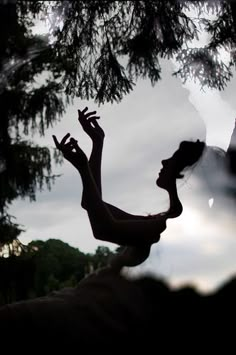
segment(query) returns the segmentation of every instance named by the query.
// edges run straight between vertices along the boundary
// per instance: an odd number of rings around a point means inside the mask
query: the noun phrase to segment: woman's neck
[[[169,209],[167,212],[167,213],[169,216],[169,218],[174,218],[179,216],[182,212],[183,208],[178,196],[176,182],[170,187],[169,187],[167,191],[169,195],[170,203]]]

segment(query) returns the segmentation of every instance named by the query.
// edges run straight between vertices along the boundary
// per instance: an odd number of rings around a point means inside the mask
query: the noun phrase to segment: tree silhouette
[[[78,282],[91,272],[100,268],[107,266],[113,253],[107,247],[99,246],[94,253],[84,253],[68,244],[56,239],[50,239],[46,241],[37,240],[33,241],[29,244],[29,250],[16,252],[7,258],[0,258],[0,305],[17,301],[46,295],[52,291],[67,287],[72,287],[77,286]]]
[[[179,69],[174,74],[185,81],[189,78],[198,78],[202,86],[209,86],[213,88],[223,89],[232,76],[232,71],[235,64],[235,50],[236,6],[234,1],[218,1],[79,1],[75,2],[59,1],[53,3],[50,16],[51,32],[54,37],[53,49],[56,69],[61,65],[62,80],[69,95],[74,95],[88,99],[94,99],[98,102],[113,101],[120,101],[124,95],[130,92],[138,78],[149,78],[154,85],[161,77],[161,58],[175,58],[179,64]],[[190,43],[194,39],[198,39],[199,31],[197,24],[208,32],[210,39],[208,44],[201,48],[196,48]],[[226,65],[220,56],[220,51],[223,46],[230,54],[229,63]],[[213,13],[216,19],[211,17]]]
[[[231,0],[225,1],[197,1],[195,2],[198,9],[199,23],[207,31],[210,38],[207,44],[203,48],[188,47],[184,48],[177,54],[176,59],[179,63],[180,69],[174,74],[180,77],[184,82],[189,78],[198,79],[202,87],[208,87],[215,88],[220,90],[224,89],[228,82],[232,78],[236,60],[235,54],[236,32],[236,3]],[[223,48],[229,55],[228,63],[226,63],[221,59],[220,52]],[[205,11],[215,15],[215,19],[203,17]]]
[[[183,4],[178,1],[127,1],[123,2],[115,1],[95,1],[91,2],[85,1],[73,2],[57,1],[52,7],[51,25],[52,33],[55,38],[53,49],[56,60],[63,66],[62,79],[66,87],[66,92],[71,95],[75,95],[87,99],[91,98],[99,102],[112,101],[120,101],[124,95],[130,92],[138,78],[149,78],[154,85],[160,78],[161,71],[160,58],[168,58],[178,51],[185,42],[194,38],[197,34],[196,27],[191,19],[187,17],[183,10]]]
[[[30,31],[30,20],[23,16],[25,11],[24,4],[11,2],[5,3],[0,3],[0,72],[1,77],[0,90],[0,201],[0,251],[5,244],[12,244],[22,230],[12,219],[7,212],[9,204],[18,197],[34,199],[36,190],[41,189],[45,184],[49,189],[52,181],[51,170],[51,156],[48,148],[38,146],[28,140],[22,138],[22,130],[25,135],[34,132],[39,132],[42,136],[46,128],[58,119],[64,111],[64,107],[61,96],[61,86],[53,78],[48,76],[46,81],[42,84],[36,82],[36,77],[48,70],[51,59],[45,38],[32,35]],[[32,14],[39,9],[29,3],[28,9]]]

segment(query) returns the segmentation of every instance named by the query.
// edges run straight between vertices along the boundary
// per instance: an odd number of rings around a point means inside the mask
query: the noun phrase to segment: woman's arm
[[[78,110],[78,120],[83,129],[86,133],[92,140],[92,149],[91,154],[89,160],[89,166],[101,198],[102,200],[102,193],[101,172],[102,156],[105,134],[103,130],[97,121],[100,117],[96,115],[96,111],[89,112],[87,107],[83,110]],[[119,219],[127,220],[128,219],[137,219],[135,220],[143,219],[143,216],[130,214],[108,203],[104,202],[114,218]],[[89,204],[89,200],[86,198],[86,194],[83,192],[81,206],[87,210],[87,205]]]
[[[161,233],[166,229],[166,217],[157,215],[155,218],[141,217],[138,220],[134,218],[118,220],[119,219],[114,218],[106,204],[102,200],[90,169],[88,161],[86,156],[73,138],[72,137],[68,143],[69,133],[62,139],[61,143],[58,142],[55,136],[53,137],[57,148],[61,150],[65,158],[75,166],[81,175],[86,200],[90,202],[87,207],[87,210],[95,238],[102,240],[104,240],[118,244],[136,246],[145,243],[149,243],[151,244],[158,241]]]
[[[82,111],[78,110],[78,119],[83,129],[87,135],[91,138],[92,142],[92,149],[91,154],[89,159],[89,163],[90,169],[100,194],[101,200],[102,198],[101,166],[102,161],[103,143],[104,143],[105,133],[96,120],[100,118],[96,116],[95,117],[96,111],[92,112],[87,112],[87,107]],[[124,266],[134,267],[140,264],[146,260],[150,253],[151,245],[146,243],[139,247],[135,246],[127,246],[116,255],[110,260],[110,266],[114,269],[118,271]],[[126,220],[131,218],[136,219],[142,218],[141,216],[137,216],[129,214],[118,208],[110,204],[104,202],[110,211],[114,218]],[[83,192],[81,206],[86,209],[87,204],[89,204],[84,193]]]
[[[99,125],[97,121],[101,117],[96,115],[96,111],[88,111],[88,107],[84,107],[86,108],[82,110],[78,110],[78,120],[85,133],[91,138],[92,142],[92,149],[91,154],[89,160],[89,165],[94,179],[101,196],[102,198],[101,172],[101,168],[102,156],[103,146],[105,135],[104,131]],[[82,200],[82,204],[81,202],[82,207],[86,209],[86,204],[87,202],[83,192]]]

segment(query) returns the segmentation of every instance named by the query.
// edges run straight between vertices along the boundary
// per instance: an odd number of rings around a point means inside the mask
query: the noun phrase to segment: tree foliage
[[[18,197],[35,199],[36,190],[41,190],[44,184],[50,188],[53,178],[51,171],[51,155],[48,147],[41,147],[33,143],[26,138],[27,134],[37,133],[43,135],[46,129],[64,114],[65,104],[62,99],[62,87],[53,77],[47,74],[47,79],[40,83],[40,74],[48,73],[51,59],[47,38],[32,35],[29,27],[33,24],[30,19],[35,11],[39,11],[38,5],[8,2],[0,4],[0,74],[1,78],[0,87],[0,209],[1,216],[0,221],[0,251],[4,243],[11,243],[22,231],[17,224],[11,222],[11,218],[8,214],[8,207],[11,202]],[[27,13],[27,17],[22,16]],[[27,12],[24,7],[27,6]]]
[[[79,281],[92,271],[108,265],[110,257],[115,254],[108,249],[110,248],[99,246],[93,254],[81,252],[79,249],[72,247],[66,243],[56,239],[50,239],[46,241],[37,240],[32,242],[27,246],[27,250],[18,250],[19,254],[13,252],[8,258],[0,258],[0,274],[1,278],[0,289],[0,303],[17,301],[17,300],[46,295],[52,291],[60,289],[64,287],[71,287],[76,286]],[[18,248],[22,247],[18,244]]]
[[[92,98],[99,103],[107,101],[118,101],[133,88],[134,82],[138,78],[149,78],[154,85],[159,79],[161,70],[159,59],[169,57],[178,51],[185,42],[192,39],[196,33],[196,28],[192,20],[185,15],[182,2],[176,1],[92,1],[80,1],[76,2],[62,1],[55,1],[52,7],[51,28],[55,41],[53,45],[56,61],[60,62],[62,67],[62,78],[68,94],[79,96],[86,99]]]
[[[196,1],[196,5],[198,8],[198,19],[200,27],[204,29],[208,33],[209,39],[208,43],[203,47],[198,48],[198,47],[187,46],[177,53],[176,59],[180,67],[173,75],[179,76],[184,83],[188,79],[198,79],[200,84],[203,88],[208,87],[223,90],[232,77],[236,62],[235,52],[236,36],[236,4],[232,1],[228,1]],[[223,59],[221,54],[223,49],[227,55],[227,60]]]
[[[190,77],[199,79],[202,86],[209,86],[213,88],[223,89],[231,77],[235,62],[235,49],[236,7],[233,1],[182,1],[174,0],[168,1],[80,1],[75,2],[65,1],[54,1],[51,7],[49,19],[51,26],[51,33],[54,39],[52,48],[56,61],[61,67],[62,80],[68,94],[87,99],[94,99],[101,104],[107,101],[120,101],[124,95],[130,92],[138,78],[149,78],[154,85],[161,77],[161,58],[175,58],[180,68],[174,73],[184,81]],[[198,38],[200,29],[207,31],[210,38],[208,43],[201,48],[196,47],[190,43]],[[230,59],[226,65],[219,54],[222,47],[229,51]]]

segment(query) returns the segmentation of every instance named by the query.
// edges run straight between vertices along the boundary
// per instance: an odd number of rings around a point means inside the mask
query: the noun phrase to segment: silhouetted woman
[[[166,219],[178,217],[182,212],[182,206],[177,193],[176,179],[184,177],[180,174],[186,167],[191,166],[199,160],[205,146],[204,142],[182,142],[177,150],[171,158],[162,161],[163,166],[156,181],[157,186],[164,189],[168,192],[170,203],[169,208],[166,212],[148,216],[140,216],[130,214],[102,200],[101,173],[101,165],[104,133],[97,121],[96,111],[90,112],[86,109],[79,111],[79,121],[85,131],[90,137],[93,143],[91,155],[89,161],[75,139],[70,137],[69,133],[64,137],[60,144],[55,136],[53,136],[56,146],[63,154],[66,159],[76,167],[82,177],[83,188],[82,207],[87,210],[94,236],[97,239],[114,243],[127,247],[121,256],[114,260],[113,266],[118,261],[117,267],[122,260],[122,266],[134,266],[139,264],[147,258],[152,244],[158,242],[160,238],[160,234],[166,229]]]

